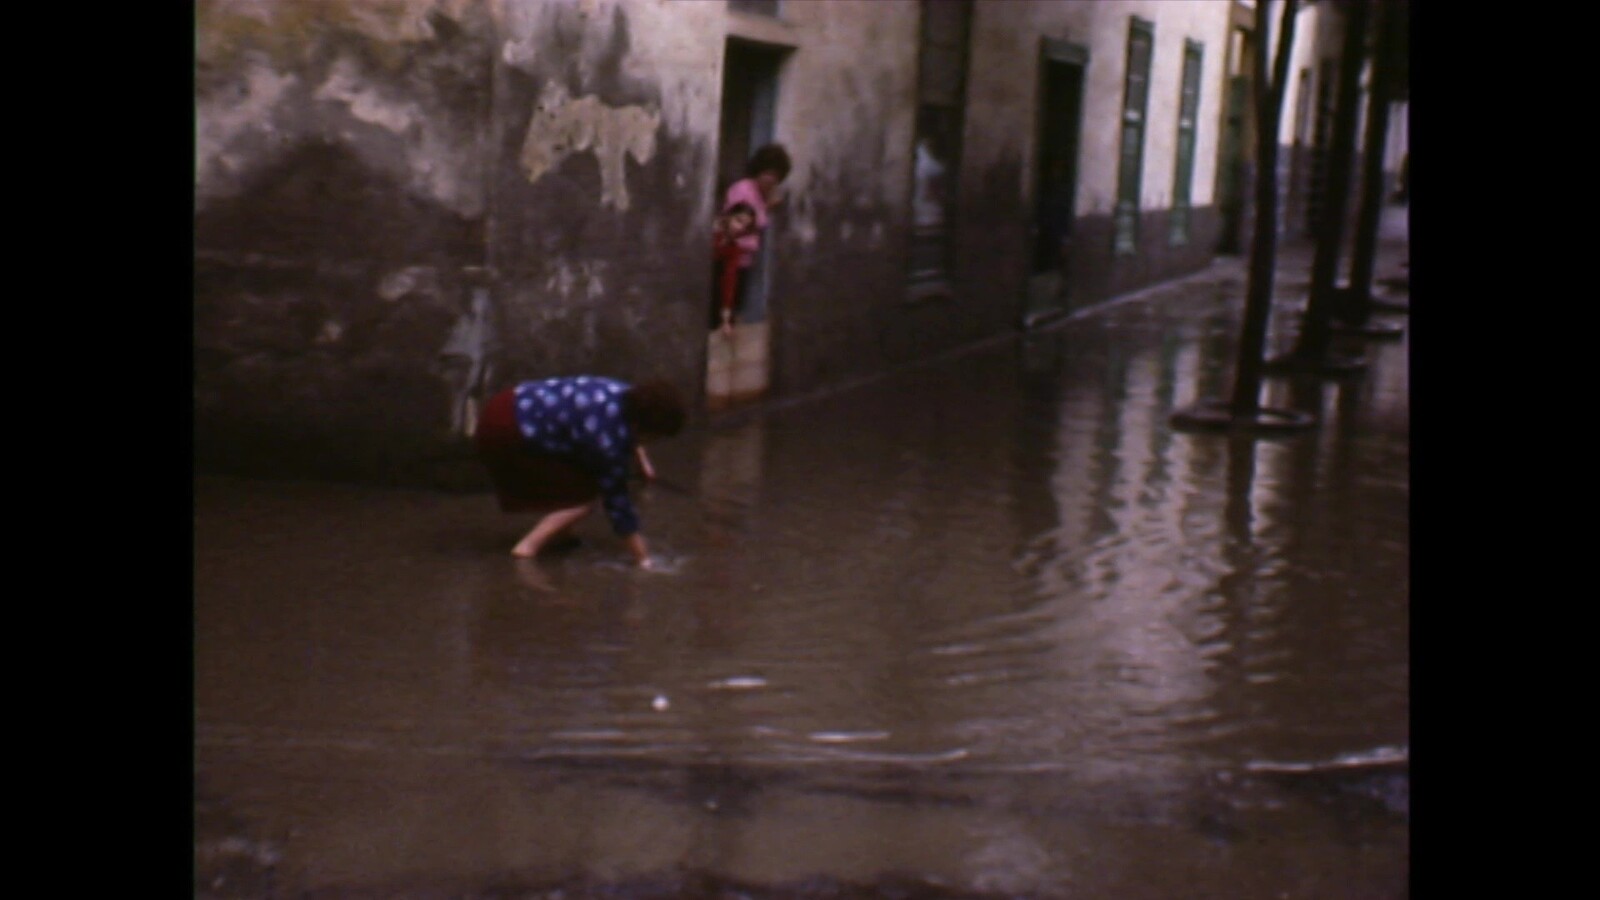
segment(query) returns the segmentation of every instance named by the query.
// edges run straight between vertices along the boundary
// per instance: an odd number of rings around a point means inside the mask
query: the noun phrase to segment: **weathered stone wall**
[[[692,395],[703,363],[703,298],[709,282],[709,241],[723,44],[721,4],[616,0],[584,3],[506,2],[495,78],[493,262],[503,282],[501,343],[507,379],[592,370],[625,377],[666,376]]]
[[[784,13],[796,45],[783,68],[775,129],[796,163],[787,185],[791,199],[776,220],[773,295],[769,303],[774,331],[774,389],[779,392],[804,390],[885,366],[884,334],[899,318],[907,261],[919,8],[915,2],[850,0],[845,2],[785,4]]]
[[[429,462],[462,456],[476,400],[519,377],[591,370],[631,378],[661,375],[693,390],[701,348],[698,300],[707,278],[702,222],[708,221],[721,57],[720,4],[662,4],[641,0],[552,4],[530,0],[203,0],[197,5],[195,348],[196,462],[203,467],[403,481],[435,480]]]
[[[1226,3],[1131,0],[1113,3],[1073,0],[1059,3],[979,4],[974,38],[963,183],[963,208],[969,227],[963,237],[970,259],[984,268],[968,278],[993,287],[989,302],[1014,319],[1026,272],[1035,174],[1041,36],[1088,48],[1084,78],[1073,251],[1065,277],[1075,305],[1090,303],[1201,267],[1212,257],[1218,225],[1214,192],[1221,123],[1227,29]],[[1138,252],[1130,256],[1113,255],[1112,213],[1115,208],[1129,18],[1136,15],[1154,23],[1154,40],[1143,157]],[[1195,154],[1190,187],[1191,231],[1187,244],[1171,246],[1166,228],[1175,186],[1177,122],[1185,38],[1202,43],[1202,67]]]
[[[666,376],[692,395],[701,384],[725,40],[732,34],[785,47],[774,129],[795,160],[787,202],[774,219],[771,318],[774,393],[791,393],[835,383],[1015,327],[1029,258],[1041,35],[1088,45],[1075,243],[1083,249],[1069,270],[1073,295],[1088,303],[1199,267],[1210,257],[1227,4],[1219,2],[976,3],[972,29],[963,156],[952,232],[955,266],[950,294],[913,302],[906,297],[920,5],[912,0],[784,3],[780,20],[731,13],[724,3],[627,0],[198,0],[196,22],[195,395],[197,463],[201,468],[429,483],[470,469],[470,423],[485,394],[522,378],[591,370],[631,378]],[[1142,242],[1136,256],[1113,257],[1110,228],[1129,14],[1155,21],[1156,44],[1144,158]],[[1190,243],[1167,244],[1183,38],[1205,44]]]
[[[452,329],[472,316],[462,269],[484,263],[487,201],[483,150],[494,28],[483,4],[470,2],[350,3],[303,0],[248,2],[205,0],[196,6],[195,398],[197,463],[260,470],[345,475],[392,469],[433,453],[429,438],[448,439],[456,366],[444,353]]]

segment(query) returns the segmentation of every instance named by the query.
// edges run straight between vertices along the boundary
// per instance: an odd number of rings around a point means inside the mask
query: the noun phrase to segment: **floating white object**
[[[746,690],[759,688],[767,686],[768,682],[764,678],[757,676],[734,676],[708,683],[708,687],[715,690]]]
[[[808,735],[812,741],[820,743],[852,743],[868,741],[880,741],[888,739],[891,735],[886,731],[860,731],[858,732],[815,732]]]

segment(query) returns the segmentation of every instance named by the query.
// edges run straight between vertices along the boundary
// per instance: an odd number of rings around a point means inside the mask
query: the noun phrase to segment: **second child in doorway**
[[[732,205],[715,219],[713,229],[713,298],[709,328],[732,338],[734,314],[742,298],[747,269],[741,266],[743,250],[740,239],[754,232],[756,225],[756,211],[747,203],[740,202]]]

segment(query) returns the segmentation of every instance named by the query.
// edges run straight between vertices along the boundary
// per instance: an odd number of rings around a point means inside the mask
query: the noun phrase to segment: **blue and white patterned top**
[[[600,488],[603,508],[616,534],[624,537],[637,532],[641,526],[626,489],[636,437],[622,417],[622,394],[631,387],[628,383],[597,376],[572,376],[522,382],[515,389],[516,426],[531,449],[570,458],[596,477]]]

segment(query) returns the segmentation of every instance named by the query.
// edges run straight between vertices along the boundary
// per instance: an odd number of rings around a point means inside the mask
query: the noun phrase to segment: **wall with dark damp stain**
[[[195,460],[199,469],[480,487],[469,438],[474,410],[490,392],[524,378],[583,372],[670,379],[692,397],[701,386],[724,45],[739,17],[719,3],[642,0],[200,0],[196,8]],[[1065,276],[1073,308],[1198,268],[1211,256],[1217,224],[1211,196],[1222,34],[1202,7],[1159,3],[977,4],[960,189],[951,228],[954,265],[947,291],[911,297],[906,287],[919,6],[912,2],[788,4],[781,20],[751,26],[793,46],[783,65],[776,131],[795,159],[788,203],[773,217],[773,394],[792,394],[839,383],[1016,328],[1028,277],[1040,36],[1090,45],[1075,249]],[[1114,258],[1109,234],[1122,60],[1130,11],[1156,19],[1158,46],[1144,187],[1139,255]],[[1191,241],[1175,249],[1164,240],[1171,185],[1175,61],[1185,36],[1207,44]]]
[[[472,418],[486,395],[521,378],[591,371],[632,379],[665,376],[693,393],[702,347],[699,299],[709,278],[697,220],[709,220],[721,42],[705,3],[670,9],[643,0],[567,3],[467,0],[203,0],[196,7],[196,182],[194,287],[195,459],[198,470],[427,484],[482,484],[470,460]]]

